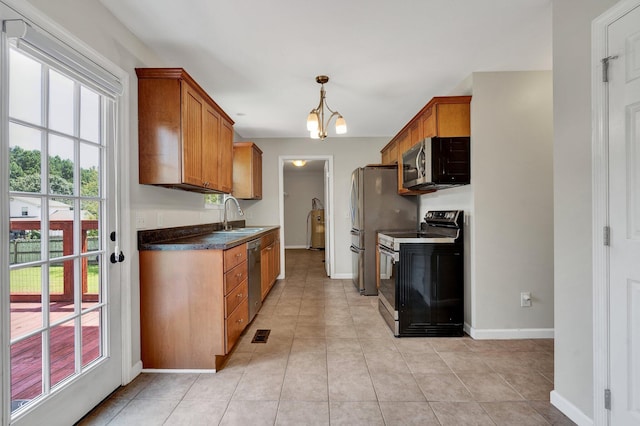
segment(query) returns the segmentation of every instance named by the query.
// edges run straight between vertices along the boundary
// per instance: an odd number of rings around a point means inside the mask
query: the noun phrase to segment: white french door
[[[4,31],[2,35],[2,178],[3,234],[2,282],[3,356],[2,424],[72,424],[122,383],[120,305],[120,252],[111,255],[116,246],[117,213],[116,162],[117,96],[78,61],[77,53],[62,46],[0,3]],[[65,61],[66,52],[74,56],[72,61]]]

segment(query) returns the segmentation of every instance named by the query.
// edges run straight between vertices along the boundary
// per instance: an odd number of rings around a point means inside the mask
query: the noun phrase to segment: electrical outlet
[[[145,219],[143,215],[141,214],[136,214],[136,229],[140,229],[145,228]]]
[[[522,291],[520,300],[521,306],[522,307],[531,307],[532,305],[531,293],[529,292],[523,292]]]

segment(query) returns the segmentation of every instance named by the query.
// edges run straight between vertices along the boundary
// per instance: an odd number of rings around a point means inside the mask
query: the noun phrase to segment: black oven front
[[[378,233],[378,279],[379,311],[395,335],[399,337],[410,336],[459,336],[463,335],[464,305],[464,270],[463,211],[429,211],[425,216],[425,228],[418,232],[412,231],[383,231]]]

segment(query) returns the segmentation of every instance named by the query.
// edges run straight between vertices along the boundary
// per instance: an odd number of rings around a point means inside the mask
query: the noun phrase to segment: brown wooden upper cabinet
[[[243,199],[262,199],[262,152],[258,146],[252,142],[237,142],[233,144],[233,194],[236,198]]]
[[[206,193],[232,193],[233,140],[233,121],[193,79],[183,68],[136,68],[138,79],[139,155],[139,183]]]
[[[381,163],[386,164],[398,164],[398,193],[405,195],[413,195],[433,192],[433,190],[425,191],[412,191],[402,187],[402,154],[424,138],[441,137],[470,137],[470,108],[471,96],[454,96],[452,97],[434,97],[415,115],[381,151]]]

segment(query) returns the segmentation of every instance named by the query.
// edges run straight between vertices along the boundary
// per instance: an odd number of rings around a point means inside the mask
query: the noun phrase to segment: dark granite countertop
[[[255,232],[245,233],[240,230],[245,227],[244,221],[230,222],[235,229],[230,232],[223,232],[220,224],[211,224],[151,230],[138,231],[138,250],[225,250],[258,238],[269,232],[279,228],[279,226],[247,226],[246,228],[260,229]]]

